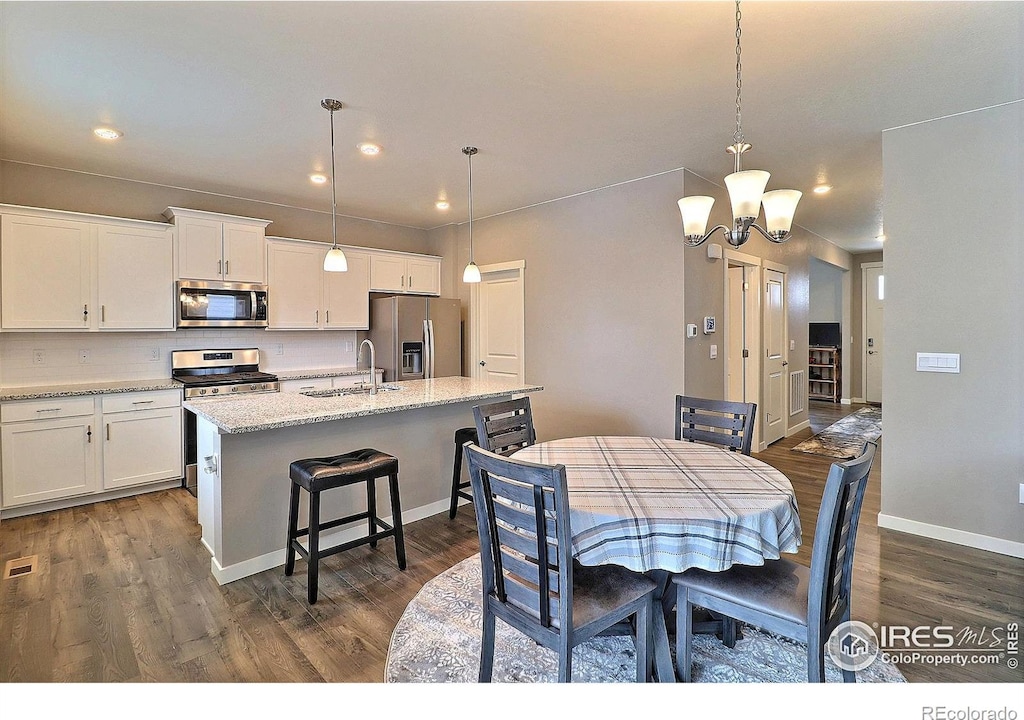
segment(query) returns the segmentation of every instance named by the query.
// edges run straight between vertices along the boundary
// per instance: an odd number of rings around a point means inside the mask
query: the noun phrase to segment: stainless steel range
[[[171,355],[172,378],[184,385],[184,399],[228,397],[249,393],[264,393],[279,392],[280,386],[277,376],[259,370],[260,351],[256,348],[244,349],[224,349],[173,351]],[[192,495],[197,495],[197,455],[196,418],[193,413],[187,411],[184,415],[185,471],[184,485]]]
[[[246,349],[173,351],[171,359],[172,378],[185,385],[184,395],[186,399],[221,396],[255,392],[277,392],[280,388],[277,376],[259,371],[260,350],[254,348]]]

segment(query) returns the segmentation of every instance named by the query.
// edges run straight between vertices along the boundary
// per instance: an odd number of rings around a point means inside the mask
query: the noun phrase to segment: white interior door
[[[785,273],[778,270],[765,268],[764,283],[763,327],[764,352],[763,377],[763,408],[758,408],[761,419],[763,445],[768,445],[784,437],[787,429],[786,417],[787,395],[786,368],[788,364],[786,348],[786,328]]]
[[[746,320],[745,309],[744,266],[730,266],[727,270],[727,302],[728,306],[726,332],[726,390],[725,399],[734,402],[743,402],[745,394],[745,370],[748,358],[744,357]]]
[[[864,263],[862,267],[862,283],[864,336],[863,351],[863,388],[865,402],[882,403],[883,312],[884,306],[884,275],[882,263]]]
[[[481,266],[481,282],[472,289],[471,310],[474,331],[473,376],[478,378],[514,380],[520,383],[525,382],[525,323],[524,262]]]

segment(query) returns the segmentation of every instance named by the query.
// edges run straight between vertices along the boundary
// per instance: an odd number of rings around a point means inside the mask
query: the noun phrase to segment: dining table
[[[801,543],[801,527],[795,491],[785,474],[758,459],[714,445],[654,437],[626,436],[584,436],[535,443],[512,454],[515,459],[565,467],[570,511],[571,552],[576,561],[587,566],[615,564],[653,577],[659,584],[658,598],[665,612],[654,612],[654,670],[659,681],[675,681],[666,616],[674,607],[673,575],[694,567],[719,572],[737,564],[757,566],[797,551]]]

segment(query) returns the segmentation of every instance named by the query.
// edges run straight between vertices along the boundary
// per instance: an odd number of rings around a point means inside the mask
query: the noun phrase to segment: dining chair
[[[501,619],[539,644],[558,653],[558,682],[571,681],[572,648],[635,617],[636,681],[645,682],[651,678],[652,617],[656,582],[618,565],[582,566],[572,560],[568,496],[564,465],[545,465],[504,457],[467,442],[464,449],[469,466],[480,543],[483,586],[482,629],[479,682],[490,682],[492,676],[496,619]]]
[[[529,395],[523,397],[473,407],[479,447],[497,454],[507,456],[522,448],[537,443]]]
[[[736,402],[677,395],[676,400],[675,427],[675,439],[701,442],[725,446],[730,450],[738,451],[745,455],[750,455],[752,438],[757,407],[755,403]]]
[[[857,458],[843,463],[833,463],[827,478],[815,530],[810,569],[786,559],[771,560],[760,566],[735,565],[722,573],[691,569],[673,577],[677,592],[676,620],[677,668],[681,679],[686,683],[691,677],[692,610],[694,606],[720,612],[735,619],[807,644],[808,681],[824,682],[824,648],[833,630],[842,623],[850,620],[852,575],[855,541],[864,494],[877,445],[869,440]],[[843,682],[855,682],[855,672],[843,669]]]

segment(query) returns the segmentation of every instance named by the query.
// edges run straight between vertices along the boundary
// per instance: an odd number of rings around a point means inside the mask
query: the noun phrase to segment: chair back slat
[[[750,454],[757,404],[676,395],[675,427],[675,439],[719,445],[746,455]]]
[[[536,443],[536,435],[529,396],[473,407],[479,445],[486,450],[501,455],[509,455],[518,450]]]
[[[857,458],[843,463],[833,463],[826,482],[815,530],[811,561],[811,575],[809,595],[809,624],[816,624],[825,635],[849,610],[856,536],[865,492],[877,445],[869,440]]]
[[[515,608],[521,617],[530,617],[542,628],[571,627],[572,585],[568,500],[564,465],[551,466],[516,460],[482,448],[471,442],[464,446],[469,468],[480,539],[485,601],[496,602]]]

